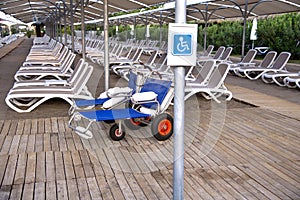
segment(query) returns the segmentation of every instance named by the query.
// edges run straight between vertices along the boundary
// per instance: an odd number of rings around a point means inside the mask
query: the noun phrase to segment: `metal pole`
[[[183,191],[184,187],[184,116],[185,106],[184,101],[185,73],[185,69],[182,65],[174,68],[175,80],[175,84],[174,89],[175,87],[174,106],[174,149],[173,180],[173,200],[180,200],[184,199],[184,195]],[[184,24],[186,23],[186,0],[176,0],[175,5],[175,23],[179,23]]]
[[[61,12],[60,3],[58,4],[59,6],[59,42],[63,43],[62,42],[62,25],[61,16]]]
[[[204,35],[204,52],[206,50],[207,44],[207,30],[208,18],[207,14],[208,16],[208,4],[206,4],[206,6],[205,19],[204,18],[205,22],[205,26],[204,30],[205,28]]]
[[[243,28],[242,43],[242,49],[241,58],[242,56],[241,60],[244,56],[245,41],[246,39],[246,24],[247,14],[248,10],[247,12],[248,6],[248,0],[246,0],[245,3],[244,15],[243,18],[244,16]]]
[[[64,10],[64,32],[65,30],[64,39],[65,37],[64,45],[67,45],[67,22],[66,17],[67,19],[66,10],[66,5],[65,0],[63,0]]]
[[[162,12],[160,12],[160,17],[159,21],[160,29],[159,38],[160,36],[159,41],[159,45],[161,48],[162,42],[162,24],[163,26],[162,17]]]
[[[109,89],[109,51],[108,34],[108,27],[109,29],[108,22],[108,0],[104,0],[103,3],[104,9],[104,40],[105,44],[104,49],[104,63],[105,81],[105,90]]]
[[[84,15],[84,0],[81,0],[81,34],[82,38],[81,36],[82,42],[82,57],[85,61],[85,30]]]
[[[72,48],[72,52],[76,51],[75,50],[74,41],[74,18],[73,13],[74,15],[73,8],[73,0],[70,0],[70,12],[71,10],[70,15],[71,31],[71,36]]]

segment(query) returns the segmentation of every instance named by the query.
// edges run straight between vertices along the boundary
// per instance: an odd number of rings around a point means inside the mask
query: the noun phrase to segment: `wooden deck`
[[[158,142],[153,138],[147,136],[148,128],[144,128],[134,132],[129,131],[124,140],[117,142],[112,141],[107,135],[109,125],[100,123],[93,126],[94,138],[90,140],[81,139],[67,127],[68,118],[63,116],[58,118],[50,118],[10,120],[0,120],[0,179],[1,183],[0,192],[0,199],[124,199],[172,199],[172,139],[164,142]],[[207,109],[200,109],[198,114],[190,111],[186,113],[185,168],[185,199],[300,199],[300,155],[299,151],[300,141],[299,136],[300,124],[298,120],[263,108],[246,106],[231,106],[209,105]]]
[[[149,127],[142,128],[136,131],[127,130],[127,134],[124,140],[117,142],[112,141],[107,134],[110,127],[109,124],[98,123],[93,125],[94,138],[89,140],[82,139],[68,128],[68,117],[31,117],[30,118],[12,117],[13,120],[0,120],[0,200],[11,199],[15,200],[20,199],[79,199],[84,200],[93,199],[172,199],[172,184],[173,138],[164,142],[159,142],[149,135]],[[185,167],[184,192],[185,199],[205,199],[259,199],[300,199],[300,127],[299,118],[300,106],[237,86],[229,86],[236,99],[252,104],[253,106],[234,101],[224,104],[217,104],[198,98],[190,98],[186,105],[185,148]]]

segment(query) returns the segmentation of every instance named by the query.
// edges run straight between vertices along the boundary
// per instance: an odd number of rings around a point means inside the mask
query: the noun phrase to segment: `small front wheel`
[[[162,141],[166,140],[173,135],[173,117],[170,115],[166,113],[163,113],[158,115],[153,119],[153,121],[151,125],[151,130],[153,135],[157,140]]]
[[[119,124],[114,124],[110,129],[109,133],[111,138],[113,139],[111,140],[118,141],[122,140],[125,136],[125,131],[124,127],[122,127],[122,131],[120,131],[120,129],[118,125]]]

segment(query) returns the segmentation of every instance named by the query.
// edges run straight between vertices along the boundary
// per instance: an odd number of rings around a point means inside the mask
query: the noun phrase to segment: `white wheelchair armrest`
[[[152,101],[156,100],[157,94],[151,91],[148,92],[136,93],[133,95],[132,96],[132,100],[136,102],[139,102]]]
[[[132,91],[132,89],[128,87],[113,87],[115,88],[111,88],[104,92],[100,94],[99,98],[108,98],[123,97],[130,96]]]

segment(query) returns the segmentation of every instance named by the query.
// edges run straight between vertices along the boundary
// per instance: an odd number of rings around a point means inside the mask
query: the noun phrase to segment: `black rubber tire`
[[[104,120],[103,122],[107,124],[110,124],[115,123],[115,120]]]
[[[124,120],[124,122],[125,126],[131,130],[138,130],[141,126],[140,127],[141,123],[139,121],[135,121],[135,119],[128,119]]]
[[[173,132],[173,118],[170,114],[166,113],[162,113],[162,114],[157,115],[153,120],[151,124],[151,131],[153,135],[157,140],[162,141],[166,140],[172,136]]]
[[[110,129],[109,133],[112,140],[117,141],[118,141],[122,140],[125,136],[125,134],[126,134],[124,130],[125,130],[123,126],[122,127],[122,133],[119,132],[119,128],[118,124],[114,124]]]

